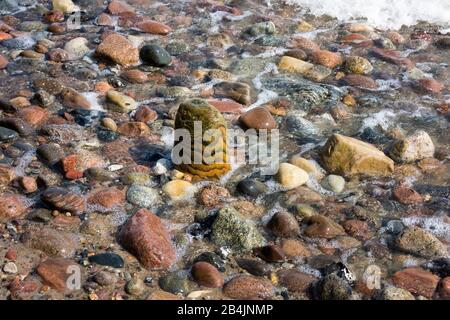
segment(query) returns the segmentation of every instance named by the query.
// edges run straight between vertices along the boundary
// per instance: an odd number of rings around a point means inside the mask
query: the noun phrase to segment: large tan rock
[[[431,158],[434,156],[435,148],[433,142],[428,134],[424,130],[419,130],[412,135],[398,141],[394,144],[389,153],[389,154],[395,161],[399,162],[408,163],[427,158]]]
[[[133,46],[133,44],[124,37],[118,34],[113,33],[107,36],[98,47],[96,51],[97,55],[104,57],[118,64],[125,66],[136,64],[139,62],[139,50]]]
[[[310,70],[314,67],[314,65],[308,62],[306,62],[302,60],[287,56],[283,56],[280,60],[278,66],[279,69],[285,70],[289,72],[304,74]]]
[[[394,162],[381,151],[372,145],[356,139],[338,134],[334,134],[327,142],[321,152],[321,157],[323,164],[328,171],[349,177],[357,175],[380,176],[390,175],[394,170]]]

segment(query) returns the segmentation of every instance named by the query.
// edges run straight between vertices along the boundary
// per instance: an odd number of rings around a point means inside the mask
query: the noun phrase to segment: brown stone
[[[229,98],[237,102],[247,106],[251,103],[250,90],[250,86],[245,83],[235,82],[231,82],[225,81],[214,85],[214,95],[218,97]]]
[[[65,258],[70,258],[74,256],[78,247],[78,243],[79,241],[78,236],[72,233],[55,229],[52,227],[43,226],[45,227],[31,227],[21,235],[21,241],[27,246],[36,250],[40,250],[50,256],[57,256]]]
[[[37,182],[35,178],[34,177],[30,177],[24,176],[26,177],[22,177],[19,181],[20,185],[26,194],[27,193],[31,193],[35,192],[38,188]]]
[[[318,50],[312,53],[312,60],[316,63],[324,66],[328,68],[333,69],[340,65],[344,62],[343,58],[341,54],[325,50]]]
[[[309,55],[315,52],[320,50],[320,47],[314,42],[304,37],[297,37],[293,39],[289,42],[289,47],[294,48],[302,49],[304,51]]]
[[[235,277],[225,284],[223,291],[224,295],[230,298],[238,300],[258,300],[271,299],[274,295],[274,288],[272,284],[269,280],[252,276],[240,275]]]
[[[325,238],[330,239],[340,235],[345,235],[345,231],[344,231],[343,227],[338,224],[330,218],[322,215],[315,215],[309,219],[310,225],[305,229],[305,233],[308,237],[312,237]]]
[[[198,262],[193,265],[191,272],[194,279],[199,285],[212,288],[221,288],[224,283],[224,279],[222,275],[215,267],[210,264],[206,262]]]
[[[373,54],[381,59],[390,63],[406,67],[408,69],[410,69],[414,67],[414,63],[409,59],[402,56],[402,55],[403,54],[398,51],[394,50],[386,50],[379,48],[373,48],[372,51]]]
[[[119,125],[117,131],[121,134],[130,137],[138,137],[142,136],[147,135],[151,132],[149,128],[145,123],[141,122],[128,122]]]
[[[435,291],[439,282],[439,277],[421,268],[407,268],[402,270],[395,273],[392,278],[393,283],[398,287],[405,289],[416,295],[421,295],[427,298],[432,298]]]
[[[12,167],[4,165],[0,165],[0,185],[8,185],[16,178],[16,174],[14,169]]]
[[[441,298],[446,299],[450,299],[450,277],[446,277],[441,281],[440,288],[440,294]]]
[[[422,196],[417,192],[411,188],[400,185],[397,185],[393,190],[393,198],[397,201],[403,204],[415,204],[422,203],[424,200]]]
[[[55,258],[53,259],[49,259],[39,264],[36,271],[38,275],[42,278],[44,283],[54,289],[61,292],[67,292],[73,290],[71,287],[72,283],[68,281],[70,276],[74,274],[74,270],[78,270],[81,271],[81,266],[75,262],[71,260],[59,258]]]
[[[0,70],[5,69],[9,62],[8,60],[4,55],[0,54]]]
[[[240,121],[248,128],[257,129],[257,130],[264,129],[269,129],[269,130],[277,128],[277,124],[273,117],[267,109],[263,107],[257,107],[247,112],[240,117]]]
[[[106,37],[98,47],[96,52],[101,56],[105,57],[111,60],[116,63],[124,66],[136,64],[139,62],[139,53],[138,49],[133,46],[132,43],[122,36],[117,34],[111,34]]]
[[[366,221],[356,220],[348,220],[344,222],[343,226],[346,232],[353,237],[357,238],[358,240],[365,241],[371,238],[372,236],[368,225]]]
[[[222,113],[241,113],[244,107],[243,105],[232,100],[224,99],[209,99],[208,102],[215,107]]]
[[[294,269],[288,270],[280,270],[277,274],[279,281],[280,285],[287,288],[290,292],[299,293],[306,293],[309,289],[311,285],[317,278],[309,274],[304,273]]]
[[[46,110],[40,107],[36,106],[32,106],[20,110],[18,116],[26,122],[33,126],[38,126],[42,124],[47,120],[49,116],[49,112]]]
[[[13,194],[9,194],[3,193],[5,194],[0,195],[0,222],[5,222],[10,220],[19,218],[25,214],[29,206],[24,197],[19,195]]]
[[[108,6],[108,10],[111,14],[116,15],[118,15],[128,13],[133,13],[135,12],[134,8],[125,2],[117,0],[112,0]]]
[[[141,22],[140,22],[135,25],[139,30],[146,33],[162,35],[166,35],[172,31],[172,29],[168,26],[164,24],[155,21],[149,20],[145,20]]]
[[[140,106],[136,112],[134,116],[134,119],[137,121],[144,123],[148,123],[154,121],[158,118],[158,116],[157,112],[152,109],[151,107],[147,106]]]
[[[425,78],[418,80],[418,86],[427,93],[438,93],[444,90],[445,86],[441,83],[434,79],[430,78]]]
[[[289,239],[282,241],[281,246],[282,250],[285,252],[286,256],[293,258],[300,257],[307,257],[311,256],[311,252],[310,251],[304,244],[297,240]]]
[[[66,51],[65,50],[60,48],[50,50],[47,55],[48,55],[49,60],[56,62],[65,62],[73,59],[73,57]]]
[[[378,84],[371,78],[367,76],[356,74],[348,74],[341,79],[341,80],[345,85],[352,86],[357,88],[366,89],[374,89],[378,88]]]
[[[148,77],[146,73],[142,71],[137,69],[132,69],[134,70],[127,70],[123,72],[122,71],[121,77],[130,82],[140,84],[145,83],[149,81]]]
[[[122,228],[119,235],[119,241],[123,247],[135,256],[146,269],[168,269],[174,262],[176,257],[174,248],[168,232],[159,217],[145,209],[141,209],[128,219]]]
[[[51,187],[46,190],[42,195],[43,200],[51,205],[56,209],[65,212],[70,212],[76,215],[82,214],[85,209],[85,201],[83,197],[75,193],[63,188],[57,187]]]
[[[97,24],[101,26],[114,26],[115,23],[112,17],[109,15],[105,13],[101,13],[97,18]]]
[[[181,300],[181,298],[180,297],[176,295],[165,291],[159,290],[153,292],[148,296],[147,300],[161,300],[159,301],[168,300]]]
[[[230,194],[228,190],[224,187],[214,184],[210,184],[202,189],[199,193],[198,196],[198,202],[202,205],[209,207],[215,206],[218,205],[230,197]]]
[[[274,215],[269,222],[267,226],[272,232],[275,235],[279,237],[295,237],[300,231],[300,229],[297,221],[293,215],[287,212],[279,212],[274,214]]]
[[[109,209],[122,205],[125,201],[125,193],[121,190],[114,187],[111,187],[93,191],[89,195],[87,201],[89,205],[97,205]]]
[[[91,107],[91,103],[87,100],[88,99],[75,90],[71,88],[67,88],[63,90],[62,94],[64,102],[64,104],[68,107],[78,109],[90,109]]]

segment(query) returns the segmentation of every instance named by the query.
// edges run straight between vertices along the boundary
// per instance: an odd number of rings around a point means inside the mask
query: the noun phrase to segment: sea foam
[[[366,18],[370,25],[383,29],[398,29],[403,25],[409,26],[417,24],[420,21],[426,21],[432,23],[442,24],[448,26],[450,19],[450,1],[446,0],[430,0],[426,1],[420,0],[379,0],[375,1],[359,0],[285,0],[286,4],[297,5],[303,9],[310,10],[311,14],[320,15],[326,14],[347,22],[351,20]]]

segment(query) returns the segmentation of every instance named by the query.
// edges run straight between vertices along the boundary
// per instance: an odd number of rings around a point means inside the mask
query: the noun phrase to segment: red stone
[[[111,14],[115,15],[126,14],[134,13],[136,11],[131,6],[124,2],[116,0],[113,0],[108,6],[108,10]]]
[[[312,53],[312,59],[314,62],[324,66],[328,68],[333,69],[342,64],[343,62],[343,58],[341,54],[325,50],[318,50]]]
[[[108,209],[121,205],[125,202],[125,195],[123,191],[118,189],[114,187],[109,187],[111,188],[107,188],[91,192],[87,200],[89,204],[94,205],[98,205]]]
[[[383,60],[397,65],[404,66],[408,69],[410,69],[414,67],[414,63],[409,59],[402,56],[400,52],[395,50],[386,50],[379,48],[372,48],[372,53]]]
[[[445,88],[443,84],[434,79],[430,78],[424,78],[417,81],[421,89],[428,93],[438,93],[442,91]]]
[[[162,223],[161,219],[146,209],[141,209],[128,219],[122,228],[119,235],[119,241],[123,247],[135,256],[146,269],[167,269],[175,262],[176,256],[174,248],[168,232]]]
[[[419,193],[412,189],[404,186],[399,185],[394,188],[393,193],[393,198],[397,201],[403,204],[416,204],[421,203],[425,200],[423,198]]]
[[[5,255],[5,258],[12,261],[16,261],[17,257],[17,251],[15,249],[11,248],[10,248]]]
[[[50,113],[46,110],[40,107],[36,106],[31,106],[20,110],[19,115],[19,117],[23,119],[26,122],[34,126],[38,126],[45,122],[48,118]]]
[[[216,108],[222,113],[242,113],[243,111],[244,106],[232,100],[226,99],[211,99],[207,101]]]
[[[11,293],[11,297],[12,299],[21,300],[29,300],[33,293],[35,293],[39,289],[39,285],[34,280],[30,279],[20,280],[20,278],[19,277],[15,277],[10,283],[8,288]]]
[[[144,20],[144,21],[137,23],[136,26],[140,31],[152,34],[165,35],[166,35],[172,31],[172,29],[168,26],[164,24],[155,21],[149,20]]]
[[[392,278],[393,283],[398,287],[402,288],[409,291],[414,294],[423,296],[427,298],[432,298],[434,293],[436,290],[440,278],[430,272],[420,268],[407,268],[402,270],[395,273]]]
[[[65,173],[65,177],[68,179],[73,180],[79,179],[83,177],[83,172],[78,170],[78,155],[69,155],[62,160],[62,163],[63,169]]]
[[[63,292],[70,291],[77,288],[70,287],[71,283],[68,276],[75,275],[74,270],[79,270],[81,276],[81,267],[73,261],[71,260],[60,258],[55,258],[53,259],[49,259],[39,264],[37,268],[37,273],[43,280],[45,284],[58,291]]]

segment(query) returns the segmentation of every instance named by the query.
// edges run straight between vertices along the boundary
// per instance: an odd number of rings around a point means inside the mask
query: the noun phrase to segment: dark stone
[[[251,259],[237,258],[236,261],[239,267],[245,270],[249,273],[255,276],[265,276],[270,273],[271,269],[269,265],[261,261]]]
[[[281,262],[285,260],[285,254],[281,248],[275,245],[268,245],[266,246],[254,249],[255,253],[260,257],[266,261],[269,262]]]
[[[105,266],[110,266],[114,268],[120,268],[124,267],[124,260],[118,255],[114,253],[113,253],[105,252],[107,253],[102,253],[91,256],[88,258],[89,262]]]
[[[330,274],[321,279],[317,284],[314,291],[316,298],[320,300],[349,300],[352,294],[352,289],[348,283],[348,282],[341,278],[335,274]]]
[[[4,127],[0,127],[0,142],[9,142],[14,140],[19,137],[17,132],[10,129]]]
[[[168,52],[166,50],[159,46],[155,45],[147,45],[141,48],[140,55],[141,59],[146,63],[157,67],[161,67],[168,66],[172,62],[172,58]]]
[[[100,126],[97,130],[97,135],[98,139],[104,142],[111,142],[116,140],[119,138],[120,134],[101,127]]]
[[[159,280],[159,285],[162,290],[175,294],[179,293],[184,294],[188,293],[189,289],[189,281],[185,275],[184,275],[180,272],[175,272],[162,276]]]
[[[20,136],[24,137],[32,135],[35,131],[33,127],[21,119],[19,118],[7,118],[0,120],[0,125],[3,127],[8,128],[15,131],[19,133]]]
[[[244,179],[238,183],[237,188],[238,191],[243,194],[252,197],[256,197],[267,192],[267,188],[265,184],[257,180],[251,179]]]

